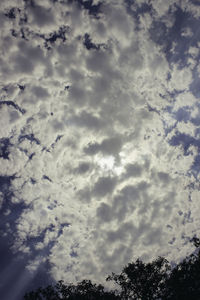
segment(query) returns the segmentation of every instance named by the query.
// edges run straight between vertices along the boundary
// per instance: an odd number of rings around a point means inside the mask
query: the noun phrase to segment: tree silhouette
[[[200,240],[194,236],[191,240],[194,244],[197,249],[196,254],[191,254],[187,257],[175,267],[172,270],[170,276],[166,281],[165,286],[165,290],[163,294],[163,300],[188,300],[192,299],[196,300],[200,299],[200,244]]]
[[[182,261],[174,267],[172,268],[169,262],[164,257],[159,257],[151,262],[149,263],[145,263],[138,259],[124,267],[120,275],[114,273],[106,278],[107,281],[114,281],[119,287],[118,291],[106,291],[102,285],[93,284],[90,280],[84,280],[76,285],[70,284],[64,284],[63,281],[59,281],[56,285],[50,285],[45,288],[39,288],[35,291],[27,293],[24,297],[25,300],[107,300],[187,300],[200,300],[200,239],[193,237],[190,241],[196,246],[196,251],[188,256]]]
[[[94,284],[89,280],[82,280],[84,281],[80,282],[76,285],[71,284],[67,285],[62,282],[64,281],[60,281],[55,285],[50,285],[45,288],[39,288],[35,291],[30,292],[25,294],[24,299],[27,300],[98,300],[102,299],[109,300],[120,300],[120,298],[115,291],[105,291],[105,288],[101,285]]]
[[[107,280],[114,280],[121,288],[121,299],[128,299],[139,300],[137,299],[148,300],[158,299],[161,297],[163,289],[165,285],[166,280],[169,275],[170,267],[169,262],[165,259],[159,256],[159,258],[150,263],[144,263],[139,259],[136,260],[136,262],[130,263],[126,266],[124,268],[121,274],[119,275],[112,273],[112,275],[107,277]]]

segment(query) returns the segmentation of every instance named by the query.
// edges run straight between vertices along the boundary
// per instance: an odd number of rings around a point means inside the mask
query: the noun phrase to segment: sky
[[[200,232],[200,83],[200,0],[170,0],[166,1],[136,0],[41,0],[1,0],[0,7],[0,222],[0,287],[2,300],[20,300],[25,291],[60,279],[75,283],[85,278],[106,285],[105,278],[112,272],[119,273],[126,264],[139,258],[147,262],[162,255],[174,264],[195,249],[188,240]]]

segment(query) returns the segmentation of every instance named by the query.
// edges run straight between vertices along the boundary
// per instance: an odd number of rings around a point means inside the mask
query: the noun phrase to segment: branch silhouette
[[[172,268],[168,260],[162,257],[159,257],[151,262],[145,263],[139,259],[126,265],[120,274],[111,273],[105,280],[114,282],[118,287],[119,289],[107,291],[103,285],[93,283],[89,280],[83,280],[76,285],[72,284],[66,284],[62,281],[60,281],[54,285],[50,285],[44,288],[38,288],[37,290],[26,293],[24,297],[25,300],[109,300],[200,300],[200,239],[194,236],[190,241],[195,245],[196,251],[188,256],[175,266]]]

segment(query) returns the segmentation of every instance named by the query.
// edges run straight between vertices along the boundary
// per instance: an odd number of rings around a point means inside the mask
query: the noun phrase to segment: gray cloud
[[[76,126],[85,127],[92,130],[99,130],[103,127],[104,123],[103,123],[102,119],[88,112],[84,111],[83,110],[80,114],[70,118],[68,121],[68,123]]]
[[[124,176],[127,178],[132,177],[137,177],[141,176],[143,171],[142,166],[141,166],[137,163],[133,164],[128,164],[126,167],[126,172]]]
[[[88,69],[94,72],[104,72],[105,70],[109,70],[109,58],[107,53],[103,51],[101,51],[93,50],[91,54],[88,58],[86,64],[87,62],[87,65]]]
[[[106,177],[100,177],[95,184],[93,190],[93,195],[99,197],[103,197],[107,195],[107,194],[111,194],[113,191],[117,182],[116,178]]]
[[[46,7],[39,5],[34,5],[36,4],[29,6],[28,12],[29,10],[29,12],[33,17],[34,22],[40,27],[43,26],[47,26],[53,23],[54,23],[54,16],[50,9],[44,8]]]
[[[77,169],[76,169],[79,174],[83,174],[89,171],[90,167],[91,167],[90,163],[86,162],[83,162],[79,163],[79,165]]]
[[[140,256],[147,260],[159,255],[164,255],[175,261],[186,255],[191,249],[186,237],[199,233],[199,170],[199,74],[198,64],[199,56],[199,40],[198,27],[200,15],[196,5],[190,1],[155,1],[150,4],[139,1],[84,2],[68,1],[7,1],[1,0],[0,17],[1,30],[0,45],[0,189],[1,221],[4,226],[3,236],[11,237],[12,251],[26,257],[25,264],[27,269],[35,275],[42,264],[55,280],[63,279],[73,283],[86,277],[101,284],[110,271],[119,272],[124,265]]]
[[[81,86],[80,86],[77,84],[76,84],[70,88],[69,97],[70,95],[70,102],[71,100],[74,105],[77,105],[81,107],[85,105],[86,101],[86,94],[85,89]]]
[[[113,217],[113,213],[112,208],[111,206],[105,203],[102,203],[97,209],[97,217],[98,217],[104,222],[109,222],[111,221]]]
[[[126,241],[129,236],[129,235],[133,234],[135,228],[131,222],[126,222],[128,223],[121,224],[120,228],[116,230],[114,230],[108,231],[107,236],[108,241],[109,243],[113,243],[117,241],[126,242]]]
[[[44,99],[48,97],[49,95],[48,91],[44,88],[40,86],[33,86],[31,89],[31,91],[35,97],[40,98],[38,99],[43,98],[44,98]]]
[[[84,151],[86,154],[93,155],[99,152],[101,152],[108,155],[117,155],[120,151],[122,147],[122,138],[118,137],[110,137],[112,138],[108,138],[104,139],[101,143],[89,143],[87,147],[84,148]]]

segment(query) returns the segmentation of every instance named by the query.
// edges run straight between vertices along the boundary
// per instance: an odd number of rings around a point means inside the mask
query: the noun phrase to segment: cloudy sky
[[[171,261],[178,261],[193,250],[189,238],[200,233],[200,200],[199,196],[200,156],[200,4],[199,0],[170,0],[166,1],[136,0],[89,0],[1,0],[0,9],[0,206],[0,271],[2,280],[0,284],[2,300],[18,300],[27,288],[60,279],[74,283],[85,278],[104,284],[106,276],[112,272],[120,272],[124,265],[139,257],[147,262],[161,254]]]

